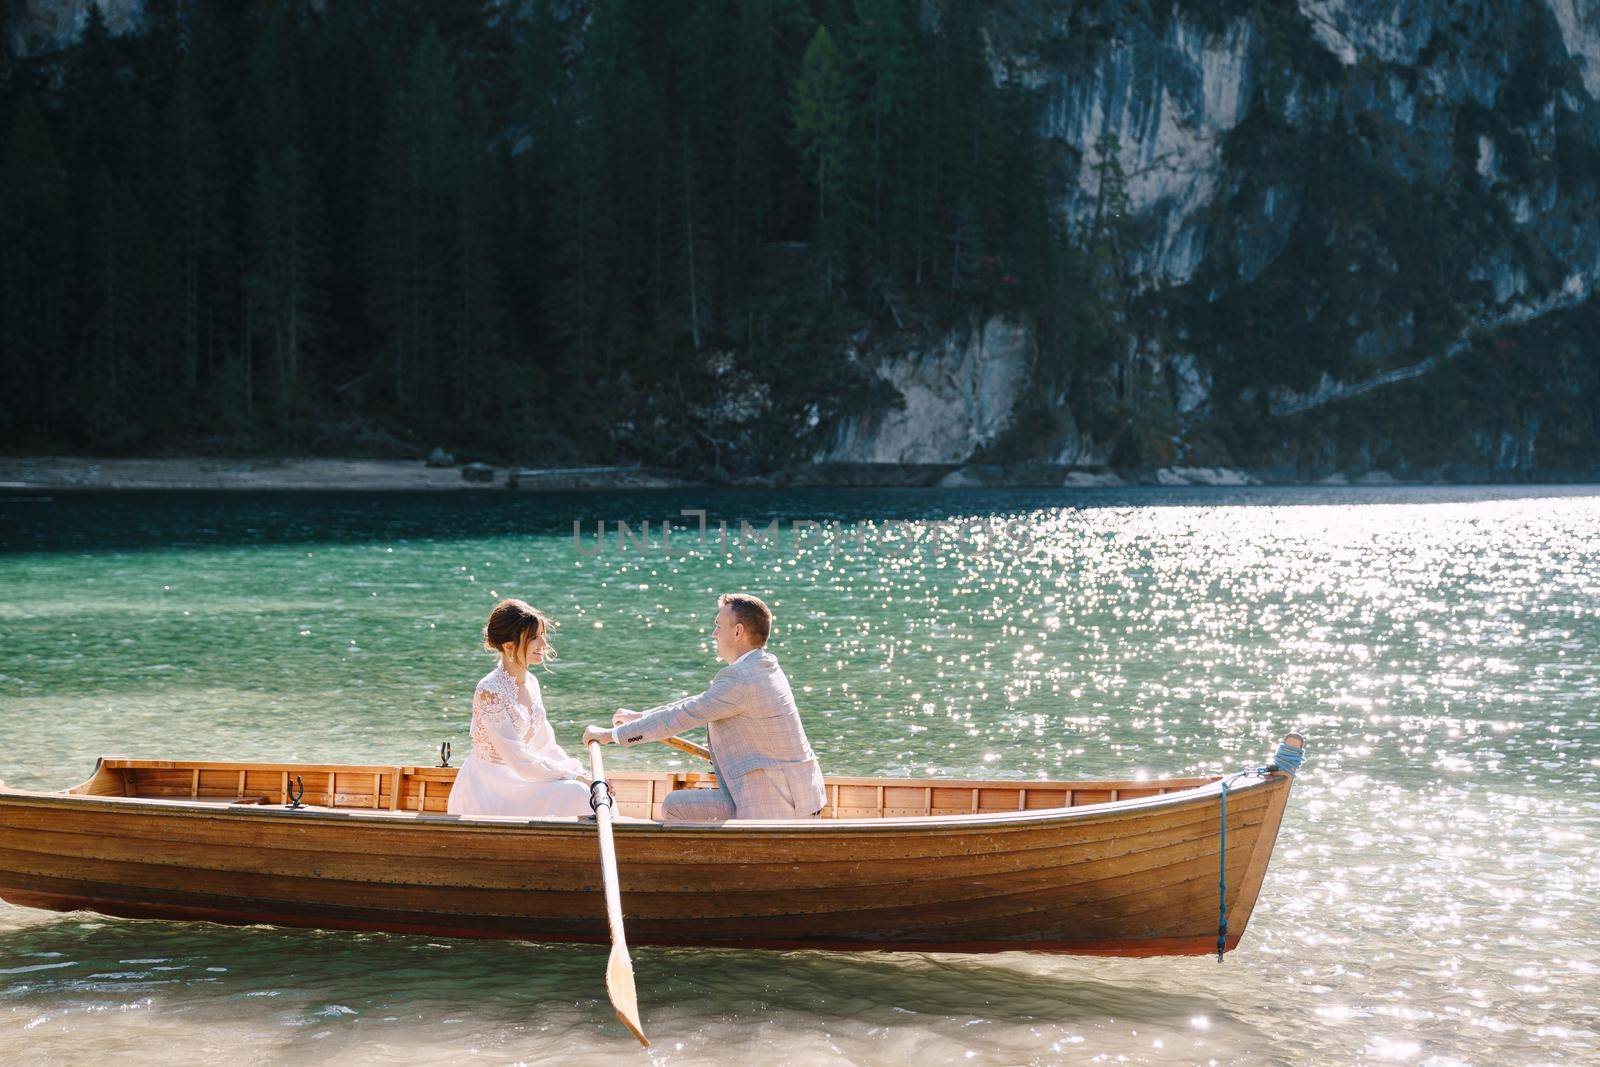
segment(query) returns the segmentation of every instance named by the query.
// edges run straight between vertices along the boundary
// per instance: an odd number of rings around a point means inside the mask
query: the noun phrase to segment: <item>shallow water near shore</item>
[[[605,1003],[602,949],[121,920],[0,906],[0,1044],[5,1062],[417,1062],[651,1059],[660,1062],[906,1063],[1580,1063],[1600,1059],[1600,907],[1600,490],[1577,487],[1232,490],[667,492],[471,495],[304,493],[0,494],[0,777],[16,787],[61,788],[86,778],[98,755],[424,762],[446,737],[465,755],[472,683],[493,663],[475,637],[496,597],[522,595],[558,618],[558,664],[541,679],[558,737],[572,748],[583,723],[699,690],[716,670],[708,639],[716,591],[749,588],[775,607],[775,643],[825,767],[839,773],[1037,778],[1217,772],[1259,763],[1288,728],[1306,733],[1310,747],[1250,929],[1228,961],[634,950],[649,1052],[635,1050]],[[687,766],[686,757],[663,748],[608,753],[614,765]],[[718,541],[720,520],[778,528],[767,542]],[[615,521],[637,534],[651,520],[651,548],[620,547]]]

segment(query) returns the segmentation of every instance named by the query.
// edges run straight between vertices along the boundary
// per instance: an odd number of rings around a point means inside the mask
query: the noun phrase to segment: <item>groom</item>
[[[722,594],[713,634],[719,658],[727,662],[704,693],[642,712],[621,709],[614,715],[612,729],[590,725],[582,736],[585,747],[592,741],[630,745],[659,741],[704,724],[719,786],[715,789],[680,789],[668,794],[663,803],[664,821],[718,821],[730,819],[789,819],[814,817],[826,803],[821,768],[807,739],[790,685],[775,657],[765,647],[771,628],[772,613],[761,599],[748,593]]]

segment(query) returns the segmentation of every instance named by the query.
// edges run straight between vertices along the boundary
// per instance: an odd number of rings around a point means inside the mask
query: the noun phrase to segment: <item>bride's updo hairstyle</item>
[[[499,653],[503,644],[510,643],[520,652],[527,643],[535,639],[542,633],[547,635],[553,624],[546,615],[519,599],[504,599],[493,608],[483,631],[485,648]],[[547,647],[543,658],[546,663],[556,658],[554,648],[549,646],[547,637]]]

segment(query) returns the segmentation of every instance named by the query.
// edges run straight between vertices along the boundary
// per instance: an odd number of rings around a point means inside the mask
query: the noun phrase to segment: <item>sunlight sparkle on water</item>
[[[7,519],[14,551],[0,555],[0,735],[21,739],[0,774],[13,785],[61,788],[82,779],[101,754],[419,763],[447,737],[464,753],[472,684],[489,667],[478,634],[495,596],[524,595],[557,618],[558,662],[542,682],[556,732],[570,746],[583,724],[701,690],[716,669],[707,635],[717,592],[749,587],[776,609],[775,645],[825,767],[842,774],[1038,778],[1193,775],[1257,765],[1287,729],[1306,733],[1310,751],[1242,948],[1220,967],[1212,960],[1079,960],[1010,955],[986,959],[635,951],[642,1002],[661,1060],[1027,1062],[1579,1062],[1600,1056],[1593,992],[1600,973],[1600,808],[1600,497],[1588,490],[1396,491],[841,493],[483,497],[471,503],[328,496],[144,501],[79,497]],[[222,1058],[248,1047],[265,1059],[374,1059],[378,1048],[449,1061],[471,1048],[498,1061],[605,1056],[618,1050],[592,952],[562,947],[96,920],[0,906],[0,1025],[48,1058],[146,1046]],[[570,536],[572,518],[655,517],[696,506],[738,517],[815,517],[824,532],[767,550],[580,556]],[[932,520],[981,531],[956,545],[913,529],[905,552],[857,536],[901,520]],[[627,749],[616,766],[688,767],[680,753]],[[89,618],[116,640],[103,648],[75,640]],[[245,651],[241,660],[218,655],[219,634]]]

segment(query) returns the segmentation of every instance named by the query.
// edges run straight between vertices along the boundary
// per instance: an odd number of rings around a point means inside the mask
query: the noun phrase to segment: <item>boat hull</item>
[[[1130,801],[978,815],[677,826],[645,821],[620,823],[614,835],[630,944],[737,948],[983,952],[1020,951],[1133,956],[1198,954],[1216,951],[1220,831],[1219,788],[1213,784]],[[424,811],[301,810],[128,797],[0,791],[0,898],[19,905],[120,916],[604,944],[609,940],[593,822],[578,820],[466,820]],[[1292,779],[1275,774],[1241,780],[1228,795],[1226,843],[1230,949],[1239,942],[1260,889]]]

